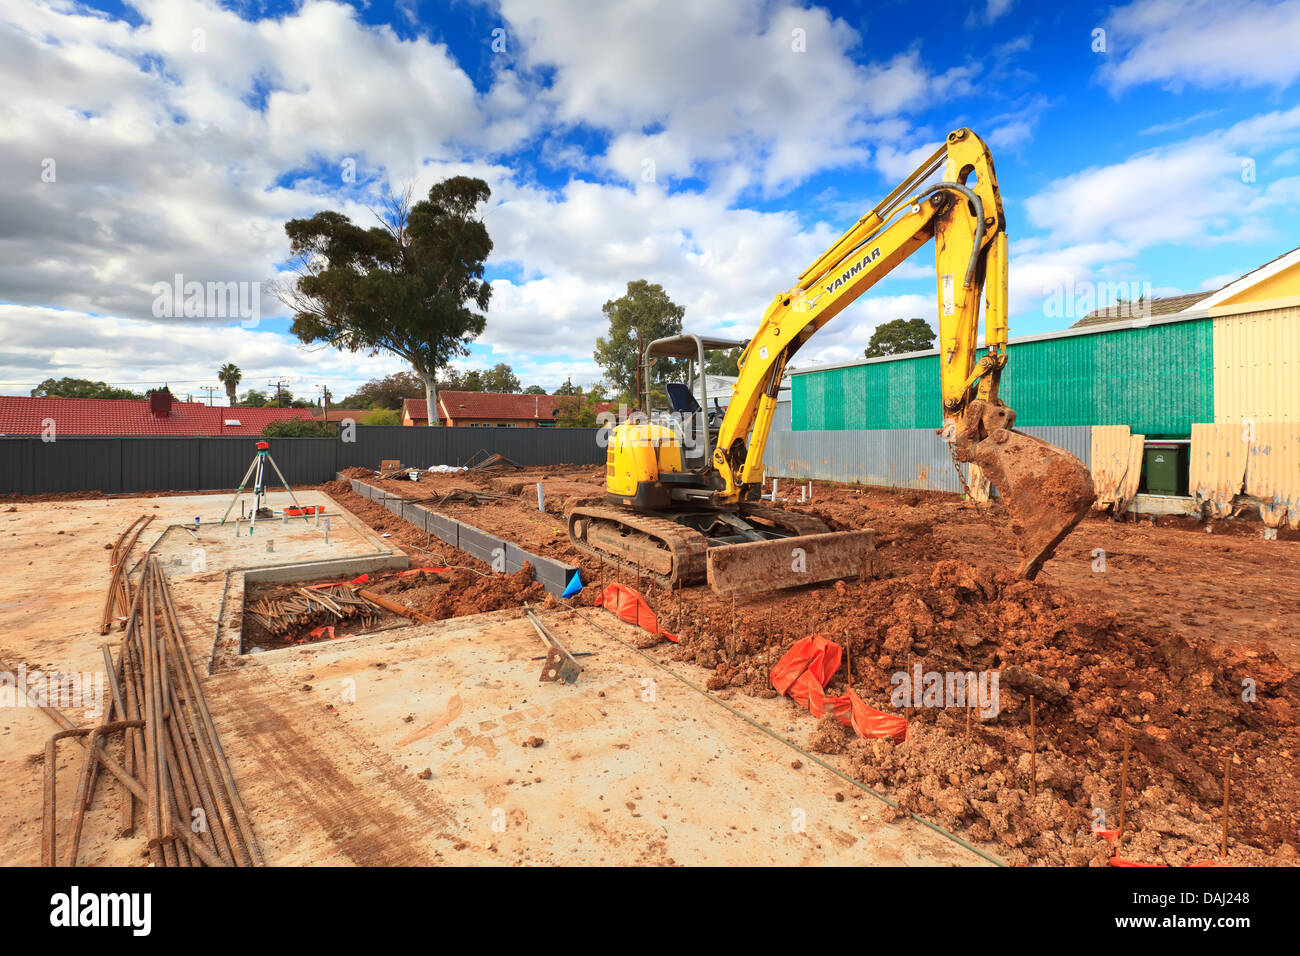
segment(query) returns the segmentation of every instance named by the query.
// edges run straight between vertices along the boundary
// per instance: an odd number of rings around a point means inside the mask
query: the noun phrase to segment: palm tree
[[[230,405],[234,406],[237,402],[236,396],[237,388],[242,378],[241,370],[234,363],[226,362],[218,372],[218,379],[225,386]]]

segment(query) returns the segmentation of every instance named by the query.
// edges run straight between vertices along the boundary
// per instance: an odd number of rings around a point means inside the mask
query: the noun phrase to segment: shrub
[[[310,419],[287,419],[271,422],[263,429],[262,436],[269,438],[306,437],[334,437],[336,431],[333,425]]]
[[[362,417],[361,424],[366,425],[402,425],[402,417],[399,411],[392,409],[377,409]]]

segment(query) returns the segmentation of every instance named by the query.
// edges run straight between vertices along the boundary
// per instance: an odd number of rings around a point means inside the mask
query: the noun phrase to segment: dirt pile
[[[548,596],[540,584],[532,579],[532,566],[526,565],[514,574],[496,574],[463,567],[387,579],[374,586],[372,590],[390,597],[408,607],[437,620],[521,606],[524,602],[544,604]]]
[[[1220,822],[1224,760],[1232,761],[1233,796],[1229,846],[1233,861],[1294,860],[1300,807],[1292,776],[1299,745],[1300,680],[1266,648],[1240,649],[1183,637],[1079,600],[1045,584],[1019,581],[1007,570],[947,560],[906,576],[784,594],[777,614],[760,604],[738,608],[733,632],[730,607],[715,598],[684,610],[682,657],[709,667],[751,693],[772,695],[766,674],[795,639],[817,632],[844,645],[855,688],[870,704],[890,713],[905,702],[910,730],[906,744],[833,739],[829,725],[813,730],[812,747],[827,753],[840,746],[863,781],[884,785],[906,808],[1004,845],[1015,859],[1081,865],[1104,855],[1092,826],[1118,826],[1120,759],[1127,733],[1130,749],[1125,855],[1154,862],[1185,864],[1215,856]],[[984,677],[986,689],[968,715],[964,695],[922,696],[920,690],[968,673]],[[1035,697],[1037,800],[1029,801],[1030,695]],[[842,693],[847,667],[840,667],[827,693]],[[901,696],[904,687],[918,692],[914,701]]]

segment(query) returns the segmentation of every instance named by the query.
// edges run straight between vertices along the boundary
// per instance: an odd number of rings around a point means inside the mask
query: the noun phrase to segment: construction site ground
[[[565,466],[422,475],[420,480],[379,480],[362,468],[350,474],[581,570],[587,586],[571,603],[550,598],[524,572],[501,576],[336,481],[298,498],[329,502],[336,519],[328,548],[308,521],[294,533],[275,521],[277,555],[265,554],[263,537],[237,539],[203,528],[206,571],[176,565],[196,544],[179,528],[158,542],[195,664],[214,667],[204,689],[269,863],[568,863],[979,864],[989,861],[1104,866],[1114,850],[1095,830],[1118,827],[1121,760],[1128,741],[1123,857],[1178,866],[1220,857],[1224,761],[1232,775],[1227,863],[1295,864],[1300,810],[1294,759],[1300,744],[1300,630],[1292,612],[1300,595],[1300,542],[1259,538],[1257,524],[1160,518],[1159,523],[1086,519],[1034,584],[1010,579],[1015,555],[998,505],[985,513],[954,496],[814,483],[811,501],[786,503],[839,529],[873,527],[878,549],[871,578],[725,601],[701,585],[669,594],[625,574],[682,644],[660,640],[590,604],[617,576],[569,548],[563,513],[575,503],[600,499],[603,468]],[[213,522],[229,498],[198,496],[7,503],[0,511],[0,552],[11,572],[0,585],[0,661],[29,669],[102,670],[97,623],[109,580],[105,548],[139,513],[157,513],[156,526]],[[371,560],[392,550],[430,571],[398,578],[378,569],[375,587],[438,623],[400,627],[260,653],[238,654],[239,589],[228,587],[226,570],[301,561],[318,581],[320,560]],[[845,646],[855,691],[890,713],[891,676],[905,670],[1002,670],[1000,713],[987,721],[952,708],[908,708],[908,741],[859,740],[832,718],[819,721],[771,688],[768,672],[793,641],[816,632]],[[55,727],[38,709],[0,710],[0,769],[8,786],[0,823],[6,863],[38,862],[43,744]],[[88,820],[82,862],[139,864],[142,839],[116,837],[117,791],[102,785]],[[575,685],[538,683],[544,647],[521,611],[528,601],[585,668]],[[81,748],[66,743],[60,759],[60,806],[74,793]],[[843,693],[846,666],[826,692]],[[144,534],[133,559],[158,535]],[[888,807],[864,786],[898,801]]]
[[[1132,756],[1125,794],[1124,858],[1184,865],[1220,857],[1224,766],[1230,762],[1229,863],[1294,863],[1300,835],[1300,802],[1294,780],[1300,741],[1300,625],[1293,612],[1300,598],[1300,542],[1291,530],[1266,541],[1256,520],[1201,521],[1178,517],[1115,520],[1099,513],[1084,520],[1034,583],[1014,582],[1007,570],[1017,564],[1006,513],[997,502],[983,507],[951,495],[815,482],[805,503],[795,482],[782,482],[788,508],[821,517],[833,530],[869,527],[878,533],[874,578],[729,601],[698,585],[670,595],[624,572],[621,581],[640,589],[682,646],[661,643],[650,651],[661,660],[705,666],[710,689],[732,701],[772,696],[769,669],[793,642],[815,631],[846,646],[856,692],[890,712],[891,678],[900,671],[1005,668],[999,717],[985,724],[941,708],[913,709],[907,744],[851,740],[786,702],[801,744],[825,751],[852,775],[897,796],[906,808],[993,847],[1013,862],[1102,863],[1113,849],[1092,831],[1117,828],[1125,739]],[[601,500],[603,468],[556,467],[424,475],[416,482],[353,472],[389,493],[419,500],[537,553],[580,566],[589,586],[575,603],[585,603],[619,575],[577,555],[568,544],[563,514],[575,504]],[[439,549],[440,544],[342,486],[332,491],[407,547]],[[1031,801],[1029,694],[1036,695],[1035,799]],[[461,502],[445,497],[459,488],[498,496]],[[537,482],[543,485],[545,512],[537,509]],[[827,691],[840,694],[846,667]]]
[[[390,864],[986,864],[988,859],[916,821],[889,822],[882,802],[761,729],[795,740],[808,719],[779,698],[734,697],[734,713],[663,669],[636,647],[646,633],[596,610],[560,607],[524,575],[494,575],[465,554],[436,555],[445,571],[395,578],[394,555],[426,567],[434,558],[383,509],[331,484],[330,494],[298,490],[303,505],[325,504],[332,519],[329,544],[314,521],[261,520],[253,534],[217,524],[229,495],[10,500],[0,510],[0,552],[9,571],[0,585],[0,662],[28,673],[103,672],[101,646],[117,649],[120,630],[101,637],[98,625],[109,580],[108,547],[142,513],[156,516],[130,558],[134,563],[152,546],[170,580],[183,633],[266,860],[271,865]],[[366,567],[388,594],[441,620],[330,641],[239,654],[243,573],[294,577],[296,564],[306,580],[319,580],[324,567]],[[0,708],[0,772],[5,783],[0,819],[0,864],[39,864],[45,743],[57,728],[37,707]],[[79,863],[95,865],[145,865],[143,824],[132,837],[119,836],[120,787],[102,778],[86,820]],[[520,609],[527,600],[586,668],[576,684],[538,683],[545,648]],[[61,846],[83,759],[83,749],[65,740],[58,751],[58,798]],[[63,711],[79,725],[103,721],[81,700]],[[675,672],[703,685],[710,672],[689,662],[670,662]],[[289,496],[275,492],[268,502],[277,513]]]

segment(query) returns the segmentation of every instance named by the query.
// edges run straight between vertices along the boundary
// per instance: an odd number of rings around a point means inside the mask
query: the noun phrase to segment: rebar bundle
[[[288,640],[311,626],[355,619],[364,627],[371,627],[378,621],[379,613],[375,605],[361,597],[348,584],[339,584],[324,588],[310,589],[298,587],[292,596],[278,599],[264,598],[248,606],[248,612],[268,633]]]
[[[125,836],[136,832],[136,801],[142,805],[149,857],[154,866],[263,865],[264,860],[220,742],[197,675],[184,642],[167,580],[155,555],[148,555],[128,615],[118,660],[114,665],[108,647],[104,648],[111,703],[108,723],[96,728],[73,728],[58,711],[46,710],[65,729],[51,739],[47,753],[43,862],[51,866],[56,862],[57,818],[55,811],[55,742],[62,737],[90,735],[64,865],[75,865],[84,816],[93,799],[100,764],[124,785],[121,833]],[[124,733],[123,762],[119,764],[102,744],[105,736]]]

